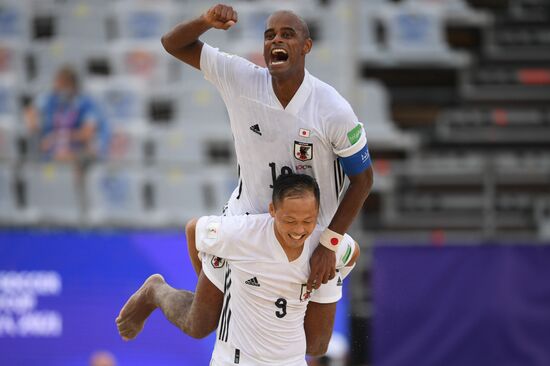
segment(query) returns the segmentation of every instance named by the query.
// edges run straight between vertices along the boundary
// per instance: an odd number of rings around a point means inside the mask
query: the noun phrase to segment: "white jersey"
[[[303,322],[310,297],[306,290],[306,284],[309,273],[309,259],[318,244],[322,229],[319,225],[305,242],[301,256],[290,263],[275,235],[274,228],[274,219],[268,214],[261,215],[223,216],[207,216],[199,219],[196,228],[196,246],[199,251],[224,258],[218,265],[225,268],[224,301],[211,365],[230,365],[257,366],[270,365],[301,366],[305,365],[306,340]],[[337,252],[337,269],[344,267],[350,261],[355,245],[353,239],[346,234]],[[341,292],[336,297],[315,299],[314,302],[329,303],[336,302],[341,296],[342,279],[339,273],[334,279]]]
[[[268,69],[259,67],[240,57],[220,52],[205,43],[201,51],[200,67],[206,78],[219,90],[226,105],[235,142],[236,155],[239,166],[239,184],[231,196],[226,209],[230,215],[266,213],[271,200],[273,183],[277,176],[291,172],[307,174],[315,178],[320,186],[321,198],[318,223],[323,226],[328,226],[337,209],[344,182],[344,173],[337,159],[349,157],[361,151],[367,144],[365,132],[349,104],[335,89],[306,72],[303,82],[287,107],[283,108],[273,91],[271,76]],[[368,151],[362,154],[363,161],[368,159]]]

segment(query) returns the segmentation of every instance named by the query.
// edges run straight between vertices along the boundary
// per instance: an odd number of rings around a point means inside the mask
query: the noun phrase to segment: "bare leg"
[[[124,340],[129,340],[135,338],[143,328],[145,322],[154,309],[159,307],[167,319],[185,333],[195,338],[202,338],[209,334],[216,329],[223,301],[223,293],[213,285],[207,277],[201,271],[195,293],[188,291],[174,289],[166,283],[161,275],[156,274],[148,278],[137,292],[133,294],[124,306],[116,320],[119,333]]]

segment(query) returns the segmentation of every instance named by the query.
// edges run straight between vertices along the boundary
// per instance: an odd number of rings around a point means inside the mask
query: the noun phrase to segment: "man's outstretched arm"
[[[373,185],[373,171],[371,165],[365,171],[355,175],[349,176],[350,183],[328,228],[333,231],[342,235],[346,233],[355,218],[359,213]],[[321,283],[325,284],[334,277],[336,261],[335,254],[336,253],[319,244],[311,258],[311,273],[307,285],[308,290],[319,287]],[[312,282],[316,280],[315,286]],[[330,268],[330,271],[325,270]]]
[[[179,24],[169,32],[162,36],[161,42],[166,51],[180,60],[200,70],[200,57],[203,44],[198,38],[204,33],[211,28],[227,30],[237,22],[237,13],[232,7],[220,4],[217,4],[200,16],[190,21]]]

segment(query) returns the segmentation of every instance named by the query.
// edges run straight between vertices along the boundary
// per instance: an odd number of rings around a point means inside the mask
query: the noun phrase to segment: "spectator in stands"
[[[63,66],[57,72],[54,79],[52,91],[38,98],[37,102],[25,109],[25,121],[28,129],[37,145],[35,150],[42,159],[66,162],[83,162],[103,157],[107,151],[108,143],[108,134],[107,123],[98,105],[89,97],[81,93],[78,77],[74,69],[69,66]]]
[[[90,366],[116,366],[116,362],[115,358],[110,352],[104,351],[98,351],[94,353],[93,353],[90,359]]]

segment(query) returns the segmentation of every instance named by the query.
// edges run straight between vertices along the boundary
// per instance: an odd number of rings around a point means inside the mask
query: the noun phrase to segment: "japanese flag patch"
[[[309,138],[310,136],[310,130],[301,128],[299,130],[299,135],[300,137],[304,137]]]

